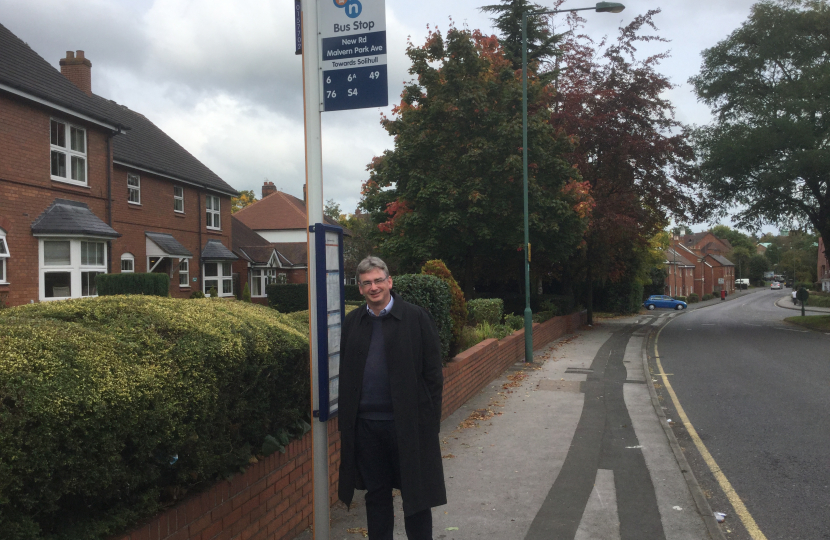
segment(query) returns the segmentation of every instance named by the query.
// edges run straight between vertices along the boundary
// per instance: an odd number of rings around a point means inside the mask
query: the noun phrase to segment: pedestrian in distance
[[[794,305],[798,305],[797,294],[797,292],[794,287],[792,293],[792,301]]]
[[[347,315],[342,328],[339,407],[339,428],[341,436],[341,455],[338,496],[349,508],[356,489],[367,489],[365,499],[369,540],[392,540],[394,525],[392,488],[401,489],[405,529],[408,540],[432,540],[432,507],[447,504],[439,437],[443,380],[440,340],[434,322],[426,310],[405,301],[393,291],[393,281],[384,262],[376,257],[366,257],[357,267],[358,288],[367,302]]]

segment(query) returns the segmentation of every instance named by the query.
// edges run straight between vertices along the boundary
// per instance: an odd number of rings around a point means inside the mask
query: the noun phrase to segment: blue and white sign
[[[329,111],[388,106],[387,57],[385,18],[385,0],[321,0],[320,15],[322,90],[323,111]]]

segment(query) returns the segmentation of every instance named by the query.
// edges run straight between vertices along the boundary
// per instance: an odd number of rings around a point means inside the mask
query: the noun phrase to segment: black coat
[[[408,515],[446,503],[446,496],[439,439],[443,378],[440,340],[432,318],[423,308],[406,302],[393,292],[394,302],[390,315],[384,319],[382,324],[399,452],[404,513]],[[365,304],[346,316],[342,330],[338,420],[341,439],[341,453],[338,496],[349,507],[356,489],[364,488],[356,467],[355,452],[356,423],[365,367],[373,326]]]

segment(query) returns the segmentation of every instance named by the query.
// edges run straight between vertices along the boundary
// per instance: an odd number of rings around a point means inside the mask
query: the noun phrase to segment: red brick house
[[[694,265],[694,292],[700,296],[708,294],[716,295],[725,289],[728,295],[735,291],[735,276],[734,265],[724,255],[732,250],[731,243],[724,239],[720,239],[708,232],[704,232],[691,235],[677,236],[673,237],[674,247],[678,253]]]
[[[0,24],[0,142],[4,150],[0,162],[0,298],[8,305],[96,295],[95,276],[100,273],[123,272],[164,272],[171,276],[170,295],[186,298],[194,291],[216,287],[220,296],[233,296],[231,265],[236,258],[231,251],[230,197],[239,194],[143,115],[92,93],[91,63],[80,50],[60,60],[60,72]]]
[[[273,283],[307,283],[307,267],[306,244],[298,243],[270,243],[232,215],[232,251],[238,258],[233,264],[233,273],[239,276],[239,291],[243,290],[246,282],[249,286],[252,302],[267,305],[266,285]]]
[[[664,253],[665,261],[664,263],[667,275],[665,279],[664,290],[664,294],[675,297],[678,296],[687,296],[695,292],[694,285],[694,276],[695,264],[689,260],[673,248],[669,248]]]

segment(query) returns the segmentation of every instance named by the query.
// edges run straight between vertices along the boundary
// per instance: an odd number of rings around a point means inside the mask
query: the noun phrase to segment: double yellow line
[[[661,364],[657,346],[659,337],[665,325],[656,334],[654,342],[654,356],[663,384],[670,396],[678,416],[681,420],[699,452],[735,511],[737,515],[753,540],[767,540],[741,499],[706,447],[688,418],[677,397]]]

